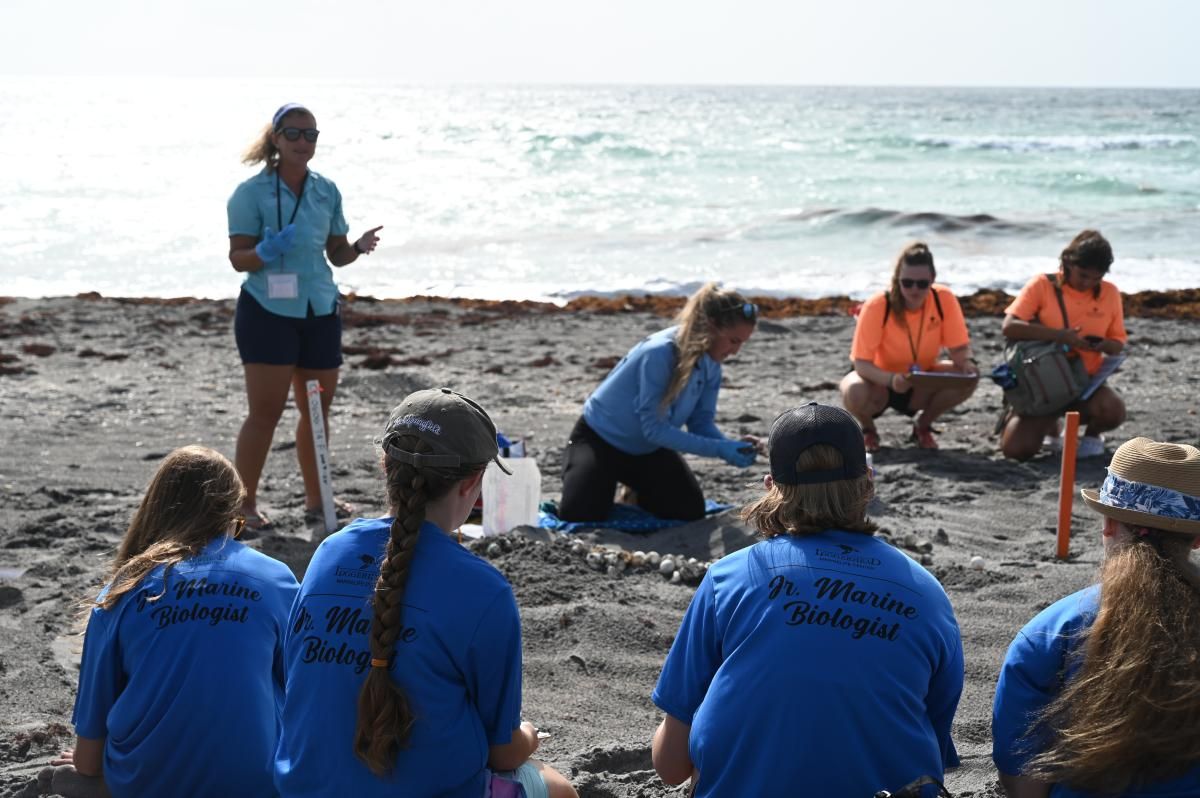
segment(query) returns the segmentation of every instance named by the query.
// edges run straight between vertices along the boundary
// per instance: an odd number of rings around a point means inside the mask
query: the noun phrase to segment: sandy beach
[[[70,724],[81,638],[72,634],[78,602],[100,585],[108,561],[159,458],[177,446],[199,442],[231,455],[244,410],[243,378],[232,335],[233,300],[123,300],[88,296],[0,301],[0,795],[35,795],[37,770],[74,738]],[[878,423],[885,448],[875,456],[879,495],[871,511],[887,538],[926,563],[949,592],[963,632],[967,680],[953,730],[963,766],[947,776],[956,796],[1000,796],[990,759],[990,706],[996,674],[1010,638],[1036,611],[1092,580],[1101,554],[1097,518],[1076,501],[1070,559],[1054,558],[1059,457],[1046,453],[1023,465],[1002,460],[992,433],[1001,392],[985,380],[970,401],[938,423],[940,452],[911,449],[905,419],[889,413]],[[541,468],[543,498],[558,498],[563,445],[587,395],[634,341],[665,326],[676,301],[644,298],[580,301],[564,309],[549,305],[435,300],[381,301],[353,297],[345,308],[345,364],[333,408],[331,442],[335,492],[368,516],[385,512],[373,440],[391,407],[412,390],[445,384],[480,400],[507,436],[523,438]],[[682,795],[660,783],[650,764],[650,737],[661,715],[648,698],[693,589],[644,567],[612,575],[589,568],[573,543],[651,550],[709,560],[754,542],[730,511],[684,527],[642,536],[598,530],[570,537],[528,528],[504,537],[490,558],[512,583],[522,614],[525,652],[524,715],[550,734],[537,755],[569,775],[584,798]],[[809,400],[837,403],[837,382],[847,369],[853,321],[845,312],[849,299],[804,302],[764,301],[765,318],[741,354],[727,363],[717,422],[729,434],[765,434],[778,412]],[[1196,444],[1200,437],[1194,358],[1200,338],[1200,290],[1128,298],[1129,359],[1111,383],[1128,401],[1129,421],[1109,437],[1109,450],[1134,435]],[[294,407],[288,409],[274,439],[259,498],[276,525],[252,543],[303,575],[317,531],[304,525],[302,492],[293,452]],[[986,371],[1000,358],[1003,293],[982,292],[964,301],[977,358]],[[739,504],[758,494],[764,463],[740,472],[718,460],[691,459],[709,498]],[[1078,462],[1078,485],[1099,485],[1108,457]],[[788,672],[766,674],[786,690]],[[982,571],[969,567],[974,555],[985,559]]]

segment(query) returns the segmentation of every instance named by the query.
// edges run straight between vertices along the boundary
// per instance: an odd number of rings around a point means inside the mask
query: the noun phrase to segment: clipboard
[[[1080,401],[1087,401],[1106,380],[1110,376],[1117,371],[1128,356],[1123,352],[1113,355],[1106,356],[1103,360],[1100,369],[1092,377],[1088,385],[1079,398]]]
[[[958,372],[914,370],[906,375],[913,386],[935,390],[941,390],[949,388],[963,387],[977,383],[980,378],[978,374],[967,374]]]

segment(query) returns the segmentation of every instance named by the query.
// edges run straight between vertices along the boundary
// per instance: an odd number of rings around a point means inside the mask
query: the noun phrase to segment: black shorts
[[[883,414],[889,408],[893,409],[902,414],[909,417],[913,417],[917,411],[910,407],[910,402],[912,391],[904,393],[898,393],[888,387],[888,399],[886,407],[872,416],[877,418]]]
[[[342,324],[339,311],[336,307],[333,313],[320,316],[312,315],[311,305],[307,318],[296,318],[275,314],[267,310],[252,296],[243,289],[238,298],[235,319],[235,337],[241,360],[245,364],[288,365],[311,370],[326,370],[339,368],[343,362],[341,347]]]
[[[888,399],[887,403],[883,409],[873,415],[873,418],[878,418],[889,408],[893,409],[902,414],[909,417],[914,417],[917,411],[910,407],[910,402],[912,393],[911,389],[906,393],[897,393],[888,386]],[[852,369],[850,373],[856,373]]]

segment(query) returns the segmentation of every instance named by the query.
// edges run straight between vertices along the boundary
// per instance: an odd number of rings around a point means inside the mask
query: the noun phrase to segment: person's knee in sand
[[[915,242],[903,248],[893,268],[890,290],[871,296],[859,309],[851,351],[852,369],[839,384],[843,406],[860,422],[868,451],[877,451],[882,444],[875,420],[890,408],[914,420],[909,438],[920,448],[937,449],[932,426],[945,412],[965,402],[975,392],[978,370],[971,357],[968,333],[959,301],[947,287],[934,284],[936,273],[932,254],[924,243]],[[934,387],[916,384],[912,371],[956,373],[967,378],[950,385]]]

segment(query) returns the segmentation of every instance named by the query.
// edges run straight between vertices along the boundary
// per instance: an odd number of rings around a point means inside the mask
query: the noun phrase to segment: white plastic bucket
[[[513,472],[511,476],[505,474],[493,463],[489,463],[484,475],[482,491],[483,513],[483,535],[490,536],[505,533],[518,526],[525,525],[536,526],[541,495],[541,476],[535,459],[531,457],[505,458],[504,464]]]

